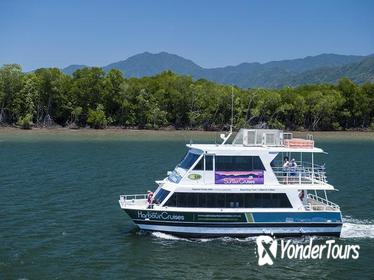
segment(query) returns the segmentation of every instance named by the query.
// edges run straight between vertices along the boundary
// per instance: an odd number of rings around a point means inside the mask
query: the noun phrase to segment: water
[[[154,180],[163,178],[168,170],[172,169],[185,152],[184,144],[191,138],[201,141],[214,141],[215,134],[165,132],[161,133],[143,132],[29,132],[0,130],[0,279],[141,279],[145,278],[162,279],[246,279],[250,278],[311,279],[350,279],[354,277],[361,279],[373,279],[374,273],[372,262],[374,255],[374,162],[374,136],[354,137],[349,136],[319,137],[318,144],[330,153],[325,158],[329,181],[341,191],[331,193],[330,198],[342,206],[345,223],[339,244],[359,244],[361,248],[359,260],[277,260],[273,266],[259,267],[257,263],[255,238],[238,239],[225,237],[214,239],[185,239],[162,233],[145,234],[137,231],[127,216],[119,209],[118,200],[120,194],[141,193],[155,187]],[[298,238],[292,242],[309,242],[307,238]]]

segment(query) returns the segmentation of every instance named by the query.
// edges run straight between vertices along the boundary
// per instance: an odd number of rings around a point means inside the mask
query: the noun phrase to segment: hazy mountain
[[[273,68],[277,67],[288,71],[300,73],[306,71],[319,68],[326,67],[344,66],[343,65],[359,62],[367,56],[346,55],[328,54],[323,54],[315,56],[308,56],[304,58],[288,60],[276,61],[269,62],[264,64],[267,68]]]
[[[285,82],[280,83],[277,87],[287,85],[294,86],[302,84],[311,83],[335,83],[342,77],[347,77],[356,83],[363,84],[361,83],[369,82],[374,83],[374,56],[370,56],[357,63],[350,64],[339,67],[330,67],[320,68],[300,73],[290,78],[288,84]]]
[[[230,66],[215,68],[203,68],[192,61],[176,55],[163,52],[156,54],[146,52],[131,57],[125,60],[110,64],[102,68],[106,71],[113,69],[118,69],[122,71],[126,77],[139,77],[155,75],[163,71],[170,70],[178,74],[189,75],[196,79],[202,78],[225,84],[234,84],[244,88],[251,87],[272,87],[295,86],[308,83],[334,83],[340,78],[344,76],[349,78],[356,82],[361,83],[374,80],[374,56],[363,56],[324,54],[297,59],[277,61],[273,61],[266,63],[244,63],[234,66]],[[84,67],[84,65],[72,65],[63,69],[64,73],[71,74],[76,70]]]
[[[157,74],[163,71],[170,70],[178,74],[191,75],[199,72],[204,69],[193,62],[177,55],[163,52],[157,54],[153,54],[146,52],[141,54],[135,55],[123,61],[118,62],[110,64],[102,68],[106,71],[113,69],[118,69],[122,71],[126,77],[135,77],[152,76]]]
[[[86,65],[77,65],[73,64],[75,65],[69,65],[69,66],[62,69],[62,70],[65,74],[69,74],[70,75],[76,71],[76,70],[86,67]]]

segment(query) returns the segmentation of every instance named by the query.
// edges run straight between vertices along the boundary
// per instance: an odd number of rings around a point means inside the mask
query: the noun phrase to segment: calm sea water
[[[191,138],[197,141],[214,142],[214,135],[178,133],[120,132],[59,133],[12,132],[0,130],[0,279],[181,279],[247,279],[251,278],[268,279],[274,278],[285,279],[353,279],[373,279],[374,237],[374,136],[342,137],[338,136],[318,138],[318,145],[330,153],[325,158],[329,181],[340,190],[330,195],[330,199],[341,205],[345,221],[342,238],[336,240],[340,244],[360,244],[359,260],[276,260],[274,266],[258,267],[255,251],[256,246],[253,238],[241,239],[227,238],[190,240],[160,233],[146,234],[138,232],[125,213],[120,210],[118,200],[120,194],[142,193],[155,187],[154,180],[162,178],[172,169],[185,152],[185,144]],[[299,238],[291,241],[303,243],[310,239]],[[324,238],[319,238],[318,242],[324,242]]]

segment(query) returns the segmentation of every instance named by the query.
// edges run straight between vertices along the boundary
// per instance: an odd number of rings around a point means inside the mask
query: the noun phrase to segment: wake
[[[343,217],[343,226],[340,238],[345,239],[355,238],[364,239],[374,239],[374,221],[354,219],[350,217]],[[220,240],[224,242],[231,242],[233,241],[244,242],[248,241],[253,243],[256,239],[256,237],[238,238],[228,237],[206,238],[184,238],[180,237],[170,234],[159,232],[151,232],[152,236],[160,239],[167,240],[179,241],[196,242],[206,242]],[[303,238],[297,237],[293,239],[299,240],[303,240]],[[318,237],[319,239],[322,237]]]
[[[341,238],[355,238],[370,239],[374,238],[374,223],[373,221],[365,220],[354,219],[350,217],[346,217],[344,218],[343,219],[343,227],[342,229]]]
[[[252,241],[252,242],[256,240],[256,237],[239,238],[229,237],[224,237],[204,238],[187,238],[179,237],[174,235],[161,232],[152,232],[151,235],[157,238],[165,240],[176,241],[198,242],[222,241],[225,242],[240,241],[238,242]]]

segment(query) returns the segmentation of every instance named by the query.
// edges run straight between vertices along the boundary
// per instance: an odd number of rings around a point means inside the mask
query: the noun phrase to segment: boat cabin
[[[293,138],[291,133],[284,133],[279,130],[241,129],[236,136],[231,144],[189,144],[187,153],[173,171],[168,173],[167,180],[172,183],[186,185],[264,185],[269,186],[302,184],[303,185],[314,185],[315,189],[320,185],[325,190],[328,186],[326,178],[324,165],[315,163],[314,154],[324,154],[322,149],[314,147],[314,141],[309,137],[305,139]]]

